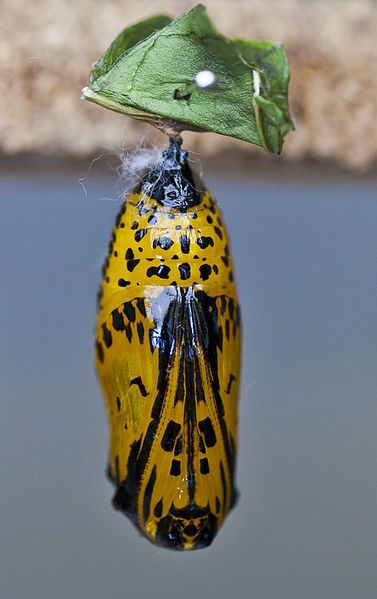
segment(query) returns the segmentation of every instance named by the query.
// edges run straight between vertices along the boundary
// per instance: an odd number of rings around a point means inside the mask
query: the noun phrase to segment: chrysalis
[[[160,546],[180,550],[201,548],[209,545],[236,499],[234,475],[237,444],[237,401],[240,371],[240,316],[227,233],[215,200],[192,172],[187,161],[187,153],[180,148],[181,139],[174,138],[163,155],[161,162],[152,168],[126,198],[117,218],[110,243],[100,295],[96,349],[96,365],[105,400],[110,429],[109,476],[115,487],[114,506],[128,516],[145,536]]]
[[[208,546],[236,500],[234,474],[237,445],[237,401],[240,371],[240,319],[228,237],[215,200],[191,171],[179,135],[183,130],[209,131],[255,143],[269,152],[280,153],[285,135],[293,128],[286,98],[290,69],[281,43],[226,38],[217,31],[201,3],[176,19],[160,14],[125,28],[92,68],[89,85],[82,90],[83,99],[149,123],[169,135],[171,144],[159,163],[149,170],[124,201],[113,231],[100,294],[96,348],[97,371],[104,394],[110,428],[109,476],[116,488],[114,502],[154,544],[175,549],[193,549]]]

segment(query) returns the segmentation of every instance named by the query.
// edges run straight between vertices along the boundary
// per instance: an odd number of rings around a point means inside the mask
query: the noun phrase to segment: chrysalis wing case
[[[152,168],[127,197],[116,220],[105,266],[100,298],[96,347],[96,365],[105,400],[110,429],[109,476],[116,488],[113,505],[128,516],[140,531],[156,544],[173,549],[194,549],[208,546],[236,500],[234,473],[237,443],[237,401],[240,371],[240,317],[228,238],[217,204],[209,192],[195,178],[177,139],[171,141],[159,164]]]

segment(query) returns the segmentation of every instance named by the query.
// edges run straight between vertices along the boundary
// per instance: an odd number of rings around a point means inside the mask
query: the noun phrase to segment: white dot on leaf
[[[197,73],[195,78],[195,82],[198,87],[203,89],[213,86],[216,81],[216,77],[214,73],[212,71],[208,70],[202,70]]]

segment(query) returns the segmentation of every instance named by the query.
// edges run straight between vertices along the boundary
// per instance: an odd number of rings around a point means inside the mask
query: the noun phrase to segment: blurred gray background
[[[102,261],[118,207],[117,176],[104,168],[86,164],[73,169],[49,170],[42,164],[28,168],[22,164],[0,175],[0,236],[2,265],[1,322],[1,410],[0,599],[200,598],[251,597],[257,599],[373,599],[377,596],[376,339],[376,176],[360,178],[334,170],[276,165],[274,158],[268,167],[246,171],[204,167],[205,179],[219,201],[231,237],[243,315],[243,375],[240,402],[240,441],[238,470],[239,502],[209,549],[183,554],[157,548],[139,536],[129,521],[111,508],[112,487],[104,477],[107,448],[107,426],[92,363],[95,299]]]

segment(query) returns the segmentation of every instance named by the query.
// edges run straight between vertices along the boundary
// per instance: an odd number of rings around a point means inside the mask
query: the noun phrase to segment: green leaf
[[[93,66],[90,75],[90,84],[100,77],[106,74],[115,64],[121,55],[140,41],[144,39],[156,31],[161,29],[170,23],[172,19],[165,15],[156,15],[140,22],[123,30],[112,43],[105,53]]]
[[[253,100],[263,113],[263,128],[268,130],[267,137],[276,137],[276,144],[281,148],[284,135],[294,128],[289,112],[287,92],[290,75],[288,62],[282,44],[262,41],[249,41],[238,39],[233,40],[240,53],[251,69],[258,73],[260,80],[260,94],[254,94]]]
[[[140,23],[123,31],[93,68],[89,87],[83,89],[83,97],[111,109],[148,121],[169,133],[186,129],[217,132],[263,146],[267,151],[280,152],[284,135],[293,127],[288,111],[287,92],[289,69],[282,45],[268,42],[254,42],[228,39],[217,32],[213,24],[206,14],[204,6],[199,5],[173,21],[161,15]],[[195,80],[197,73],[203,70],[212,70],[216,77],[216,84],[207,89],[198,87]]]

